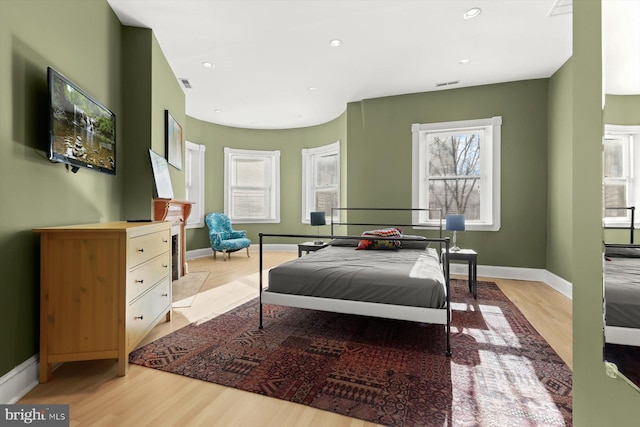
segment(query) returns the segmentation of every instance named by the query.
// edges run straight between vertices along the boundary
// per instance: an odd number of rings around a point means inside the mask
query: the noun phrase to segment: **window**
[[[280,187],[279,182],[280,170],[280,151],[263,151],[232,149],[225,146],[224,199],[224,206],[225,212],[233,222],[248,223],[280,223]]]
[[[412,203],[414,208],[442,209],[443,218],[448,214],[465,214],[466,229],[493,231],[500,230],[500,154],[501,116],[493,118],[474,120],[412,125]],[[439,212],[429,212],[414,213],[414,222],[428,226],[439,226]]]
[[[186,224],[186,228],[199,228],[204,227],[205,203],[204,197],[205,159],[205,146],[185,141],[185,196],[187,200],[193,202],[192,209]]]
[[[302,223],[310,223],[310,212],[319,211],[324,211],[329,222],[331,214],[331,208],[340,208],[340,141],[331,144],[315,148],[302,150]],[[339,215],[336,211],[334,221],[338,221]]]
[[[636,169],[640,169],[640,151],[638,145],[640,141],[640,126],[625,126],[605,125],[605,136],[603,140],[603,217],[605,225],[614,226],[630,226],[630,210],[624,209],[609,209],[616,207],[624,207],[637,206],[640,201],[640,187],[636,182]]]

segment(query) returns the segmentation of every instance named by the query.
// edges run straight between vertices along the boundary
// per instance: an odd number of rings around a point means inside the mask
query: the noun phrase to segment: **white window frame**
[[[224,150],[224,213],[228,215],[232,222],[239,223],[280,223],[280,150],[270,151],[236,149],[225,147]],[[267,215],[261,218],[246,218],[234,216],[233,212],[231,212],[231,188],[234,159],[255,159],[270,163],[268,169],[270,173],[266,178],[265,186],[268,190],[268,197],[266,201],[269,205],[267,210]]]
[[[429,202],[428,172],[429,154],[427,137],[431,133],[439,133],[457,130],[465,131],[480,128],[484,129],[485,137],[480,150],[481,162],[480,180],[481,198],[481,220],[465,220],[465,226],[467,230],[482,231],[499,231],[501,224],[500,199],[501,132],[502,116],[496,116],[492,118],[421,124],[412,124],[412,207],[417,208],[429,208]],[[428,220],[416,210],[413,214],[413,222],[428,227],[439,227],[440,221],[436,219]]]
[[[341,167],[340,150],[340,142],[339,140],[334,143],[318,147],[306,149],[302,149],[302,223],[306,224],[310,224],[310,212],[316,211],[315,200],[315,194],[316,190],[314,177],[319,158],[329,156],[336,155],[338,164],[336,181],[337,203],[336,209],[340,207],[340,189],[341,185],[340,172]],[[339,220],[339,211],[335,211],[334,222]],[[331,219],[331,212],[327,212],[326,219],[328,223]]]
[[[610,137],[618,138],[623,137],[626,141],[626,146],[623,152],[625,172],[627,183],[627,205],[640,207],[640,186],[636,181],[638,175],[635,170],[640,168],[640,126],[636,125],[615,125],[605,124],[605,134],[603,142]],[[630,227],[630,212],[624,217],[603,217],[603,226]],[[638,209],[636,209],[636,226],[640,225],[640,220],[637,215]]]
[[[196,144],[185,140],[185,199],[193,203],[190,214],[187,219],[186,228],[200,228],[204,227],[205,205],[205,155],[206,147],[200,144]]]

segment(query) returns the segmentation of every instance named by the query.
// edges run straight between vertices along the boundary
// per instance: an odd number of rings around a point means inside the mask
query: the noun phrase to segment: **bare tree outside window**
[[[629,181],[626,170],[625,165],[628,161],[625,154],[627,141],[624,136],[617,137],[613,136],[605,139],[603,149],[603,198],[604,218],[626,218],[630,215],[626,209],[610,209],[614,207],[625,207],[628,205]]]
[[[315,198],[315,207],[316,211],[324,211],[327,218],[331,217],[332,212],[331,208],[338,207],[338,171],[339,165],[337,153],[335,154],[317,156],[315,164],[315,182],[314,186]]]
[[[334,213],[333,221],[339,221],[339,211],[332,212],[332,208],[340,208],[340,141],[331,144],[302,150],[303,176],[303,200],[302,219],[303,223],[309,222],[311,212],[324,211],[328,222]]]
[[[483,134],[483,130],[471,130],[459,132],[436,133],[428,135],[429,157],[428,169],[429,191],[429,209],[442,209],[443,215],[451,213],[464,214],[467,220],[479,220],[481,211],[480,182],[480,157],[481,141]]]
[[[500,178],[501,136],[502,116],[495,116],[490,118],[431,123],[415,123],[411,125],[412,137],[412,207],[417,208],[430,208],[429,213],[415,213],[412,217],[414,221],[428,227],[437,227],[447,214],[463,214],[469,230],[496,231],[500,230]]]

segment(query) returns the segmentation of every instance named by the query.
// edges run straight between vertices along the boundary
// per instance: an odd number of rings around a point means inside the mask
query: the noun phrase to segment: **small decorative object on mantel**
[[[180,170],[182,169],[183,149],[183,141],[182,128],[168,110],[165,110],[165,152],[168,163]]]

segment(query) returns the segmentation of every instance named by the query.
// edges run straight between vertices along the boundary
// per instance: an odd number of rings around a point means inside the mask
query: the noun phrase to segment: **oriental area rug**
[[[493,282],[479,282],[480,295],[476,301],[469,293],[466,281],[452,279],[452,358],[444,355],[445,335],[443,326],[264,305],[264,329],[258,329],[258,301],[253,300],[225,314],[202,323],[194,323],[134,351],[129,357],[132,363],[301,404],[388,426],[572,426],[572,379],[570,369]]]

